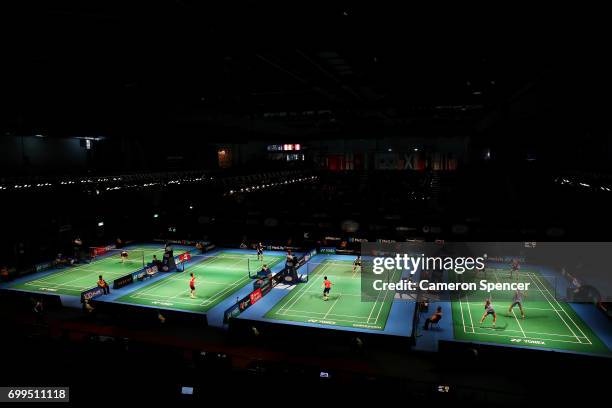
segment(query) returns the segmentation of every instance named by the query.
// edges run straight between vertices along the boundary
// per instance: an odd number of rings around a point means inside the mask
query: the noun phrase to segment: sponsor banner
[[[269,293],[273,286],[272,285],[272,279],[270,279],[266,281],[260,288],[262,295],[263,296],[264,296],[268,293]]]
[[[360,251],[358,250],[340,249],[336,249],[336,254],[350,255],[355,255],[360,253]]]
[[[241,311],[240,312],[239,304],[237,303],[228,308],[224,313],[224,323],[227,323],[230,319],[235,318],[239,316]]]
[[[298,268],[305,264],[307,262],[314,256],[318,253],[317,252],[316,248],[307,252],[302,258],[298,260],[297,266]]]
[[[184,252],[186,253],[181,254],[176,257],[175,258],[175,264],[177,264],[177,265],[191,260],[191,254],[188,252]]]
[[[323,247],[318,251],[322,254],[335,254],[336,252],[336,248],[334,247]]]
[[[498,256],[492,255],[494,256],[488,256],[487,260],[490,262],[509,263],[515,260],[519,261],[521,263],[525,263],[527,259],[523,256],[506,256],[496,255]]]
[[[206,241],[186,240],[181,240],[175,239],[173,240],[157,239],[152,240],[155,242],[163,242],[165,243],[179,245],[194,246],[198,243],[201,243],[205,247],[212,244],[210,241]]]
[[[90,300],[100,296],[103,295],[103,289],[97,286],[95,287],[87,290],[81,293],[81,303],[84,303],[85,300]]]
[[[129,274],[121,277],[114,280],[113,283],[113,289],[116,289],[124,287],[129,285],[133,283],[134,281],[134,277],[132,273]]]
[[[250,293],[249,297],[250,299],[250,305],[253,305],[263,297],[262,290],[263,289],[259,288]]]
[[[365,238],[360,238],[350,237],[349,239],[348,237],[348,242],[353,243],[362,243],[367,242],[369,241]]]
[[[113,289],[118,289],[130,285],[136,281],[141,280],[146,276],[152,276],[159,272],[157,266],[153,265],[154,266],[148,266],[142,269],[121,277],[114,280],[113,283]]]
[[[95,247],[91,248],[91,256],[94,257],[100,256],[105,254],[110,251],[116,249],[116,245],[106,245],[108,246],[100,247]]]
[[[290,250],[292,251],[296,251],[300,249],[299,247],[288,246],[276,245],[269,245],[265,247],[267,250],[282,251],[286,251]]]
[[[153,266],[149,266],[144,269],[145,274],[149,275],[153,275],[157,273],[158,273],[158,267],[154,265]]]
[[[248,296],[247,296],[238,302],[239,310],[241,312],[242,312],[247,309],[251,306],[251,298],[249,294]]]
[[[35,265],[34,269],[36,273],[37,272],[38,272],[50,269],[54,267],[55,266],[55,262],[53,261],[49,261],[51,262],[46,262]]]

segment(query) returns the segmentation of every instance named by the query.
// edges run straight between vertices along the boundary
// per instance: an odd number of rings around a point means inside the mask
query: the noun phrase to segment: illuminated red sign
[[[254,304],[263,297],[263,295],[261,289],[262,288],[259,288],[255,290],[249,295],[250,297],[251,305]]]

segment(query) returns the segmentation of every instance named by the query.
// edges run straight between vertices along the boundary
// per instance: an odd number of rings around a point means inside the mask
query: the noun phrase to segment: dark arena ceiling
[[[405,134],[406,130],[449,136],[487,131],[501,120],[519,120],[533,126],[567,128],[567,124],[539,123],[567,109],[599,117],[596,106],[589,106],[587,94],[581,104],[563,102],[576,92],[589,92],[585,82],[600,88],[606,86],[596,74],[605,71],[597,54],[590,53],[603,33],[579,33],[590,40],[580,44],[581,37],[561,36],[554,29],[538,30],[543,17],[563,25],[549,13],[509,11],[485,19],[468,9],[428,9],[411,6],[367,6],[308,2],[294,3],[225,2],[215,6],[195,0],[170,0],[154,2],[96,1],[21,2],[2,5],[3,57],[1,126],[4,134],[43,134],[51,137],[132,135],[180,132],[185,135],[215,135],[219,137],[327,137],[332,136],[355,137]],[[513,22],[514,12],[522,16],[520,26]]]
[[[242,133],[290,136],[368,135],[410,129],[443,132],[451,127],[453,133],[484,128],[516,99],[532,93],[547,68],[540,63],[541,52],[519,31],[492,48],[487,33],[500,34],[495,21],[455,20],[450,16],[417,9],[355,7],[306,3],[288,5],[262,5],[257,2],[219,6],[193,0],[149,2],[96,1],[20,2],[2,14],[4,72],[2,76],[2,125],[4,132],[63,136],[127,134],[171,129],[199,135],[205,129],[233,135]],[[533,114],[534,107],[527,107],[527,115]]]

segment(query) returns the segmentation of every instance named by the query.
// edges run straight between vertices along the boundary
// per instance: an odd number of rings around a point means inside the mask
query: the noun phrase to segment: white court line
[[[361,297],[361,295],[359,294],[350,293],[342,292],[338,292],[334,291],[334,295],[340,295],[348,297]],[[320,293],[320,291],[316,290],[309,290],[308,293]]]
[[[142,300],[154,302],[162,302],[172,304],[179,304],[193,306],[202,306],[204,305],[193,302],[189,302],[175,299],[170,302],[166,300],[155,297],[154,297],[143,296],[138,299]],[[119,302],[131,304],[133,304],[132,302],[119,300]],[[195,301],[200,299],[196,298],[197,299],[191,299]],[[183,299],[186,300],[188,299]]]
[[[204,301],[203,301],[201,305],[209,305],[215,302],[218,297],[224,296],[228,293],[237,290],[235,289],[243,283],[241,282],[248,282],[250,278],[248,276],[244,276],[244,277],[239,279],[236,281],[232,283],[225,289],[219,292],[218,292],[209,298]]]
[[[527,337],[524,330],[523,329],[515,313],[514,309],[513,307],[512,312],[513,314],[521,331],[522,332],[524,337],[526,338]]]
[[[28,291],[32,291],[51,292],[58,292],[57,288],[55,288],[44,286],[36,286],[32,288],[27,290]],[[79,293],[83,292],[84,288],[80,287],[77,287],[77,289],[72,288],[68,287],[63,287],[62,290],[66,291],[70,291]]]
[[[314,314],[325,315],[326,313],[327,312],[322,312],[308,311],[292,309],[291,312],[310,314]],[[361,316],[349,315],[343,314],[331,313],[332,316],[337,316],[354,318],[359,319],[367,319],[367,317],[365,316]]]
[[[203,302],[202,305],[208,305],[216,301],[216,298],[223,296],[224,296],[228,293],[237,290],[235,289],[241,285],[240,281],[241,282],[248,282],[249,278],[247,277],[239,279],[230,285],[225,289],[219,292],[218,292]]]
[[[224,284],[228,286],[223,290],[217,292],[208,298],[203,300],[197,305],[202,306],[207,306],[215,302],[220,297],[233,290],[243,282],[248,282],[249,278],[245,276],[229,284]],[[158,298],[162,298],[167,296],[150,293],[151,289],[141,293],[135,293],[129,296],[136,299],[141,299],[152,300]],[[164,280],[165,283],[172,281],[182,280],[182,277],[170,277]],[[174,299],[185,293],[190,293],[186,290],[180,292],[176,295],[170,297],[165,301],[170,301],[170,299]],[[188,303],[173,301],[176,303],[180,303],[193,305],[193,302]],[[162,285],[157,285],[154,289],[158,289]],[[201,300],[197,296],[194,300]]]
[[[174,276],[170,275],[169,277],[163,278],[156,282],[146,287],[141,290],[136,291],[133,295],[133,297],[138,297],[138,295],[147,294],[152,291],[157,289],[167,284],[176,280],[180,280],[185,279],[182,275],[180,276]],[[218,257],[212,257],[203,261],[203,262],[192,267],[194,270],[198,267],[203,268],[205,263],[207,267],[212,262],[219,259]]]
[[[390,291],[385,291],[385,296],[384,296],[375,321],[374,324],[377,324],[380,317],[380,315],[385,304],[386,299],[389,292]],[[396,272],[398,272],[399,271],[394,271],[392,275],[391,280],[394,280]],[[369,320],[368,318],[368,322],[369,324]]]
[[[287,313],[282,315],[283,316],[294,317],[298,317],[304,319],[320,321],[324,319],[317,319],[310,316],[308,316],[297,314],[291,314]],[[368,325],[367,323],[357,322],[356,322],[352,320],[334,319],[330,319],[336,322],[343,322],[355,324],[363,326],[364,325]],[[375,328],[382,329],[382,326],[374,326],[371,328]]]
[[[202,305],[206,304],[203,302],[208,302],[208,304],[212,303],[212,300],[210,300],[216,297],[214,296],[213,296],[203,301]],[[178,297],[179,296],[183,293],[190,293],[190,290],[185,290],[187,291],[177,293],[174,297]],[[233,268],[234,263],[232,263],[231,265]],[[230,287],[234,286],[233,283]],[[241,278],[240,280],[242,280]]]
[[[368,323],[369,325],[369,321],[371,320],[372,313],[373,313],[381,293],[381,291],[378,291],[378,294],[374,304],[368,316],[367,324]],[[395,274],[395,272],[393,272],[392,279]],[[385,292],[385,296],[386,298],[386,293],[388,292]]]
[[[298,315],[289,312],[295,312],[294,307],[304,294],[309,293],[318,293],[315,291],[310,289],[314,286],[316,277],[322,274],[324,270],[330,266],[339,266],[346,269],[352,273],[352,263],[347,262],[345,263],[338,263],[326,262],[308,279],[313,279],[313,282],[306,286],[301,290],[292,295],[287,301],[275,314],[283,316],[301,317],[307,319],[313,319],[313,317]],[[350,317],[361,319],[366,319],[366,316],[353,316],[330,313],[331,311],[342,296],[360,296],[360,295],[345,293],[338,293],[339,296],[326,313],[326,315]],[[364,323],[352,321],[335,319],[333,320],[348,322],[362,325],[371,323]],[[338,275],[334,275],[334,278],[339,279],[349,278],[350,279],[354,279],[353,275],[352,277]],[[368,320],[371,320],[371,313],[376,309],[376,302],[372,307]],[[376,322],[378,320],[381,312],[384,307],[384,302],[381,306]],[[309,312],[299,311],[302,313],[309,313],[324,314],[319,312]]]
[[[74,287],[79,287],[83,289],[87,289],[92,287],[96,283],[94,282],[83,286],[71,285],[73,283],[85,279],[92,279],[92,281],[96,278],[95,274],[103,274],[110,275],[110,279],[114,279],[117,277],[123,276],[128,273],[132,273],[135,271],[122,273],[114,272],[104,272],[104,273],[96,271],[92,276],[87,275],[87,276],[82,275],[74,279],[72,279],[64,283],[52,283],[48,281],[43,282],[43,284],[38,287],[47,287],[51,286],[52,288],[57,289],[63,288],[67,286]],[[25,283],[27,284],[36,285],[37,280],[36,280]],[[94,272],[92,271],[85,271],[88,272]]]
[[[514,308],[512,308],[512,313],[520,329],[520,330],[525,338],[527,337],[515,313]],[[498,280],[497,272],[493,272],[494,275],[497,282],[498,283],[500,283],[499,278]]]
[[[578,342],[572,341],[555,339],[541,338],[529,337],[531,338],[527,338],[527,340],[537,340],[548,341],[559,342],[576,344],[580,344],[585,345],[585,343]],[[518,337],[516,336],[507,335],[492,333],[487,333],[479,332],[478,335],[485,335],[501,337],[514,338]]]
[[[178,296],[179,295],[167,295],[151,294],[147,294],[149,293],[145,294],[151,297],[170,298],[174,298]],[[206,282],[206,285],[211,284],[226,286],[227,284],[228,283],[214,282]],[[182,291],[178,294],[189,293],[189,291]],[[138,296],[132,296],[130,297],[138,298]],[[202,286],[206,286],[203,283]]]
[[[542,335],[561,337],[566,337],[575,338],[575,336],[571,335],[563,334],[545,333],[529,331],[524,332],[524,333]],[[520,330],[506,329],[501,329],[505,332],[512,332],[523,333],[522,331]],[[478,327],[480,331],[481,330],[486,330],[495,331],[499,329],[484,327]]]
[[[543,284],[538,276],[534,275],[534,276],[542,285],[547,292],[551,297],[557,304],[559,307],[569,319],[581,333],[584,337],[586,337],[589,342],[589,344],[593,344],[591,342],[585,334],[580,327],[572,318],[563,307],[556,298],[552,295],[548,289],[545,284]],[[551,306],[554,308],[553,304]]]
[[[466,291],[466,293],[467,307],[469,315],[470,323],[472,331],[473,334],[475,332],[473,319],[471,311],[471,307],[470,303],[469,298]]]
[[[45,288],[51,286],[52,289],[58,289],[60,288],[69,290],[66,286],[83,288],[83,290],[92,286],[88,284],[84,286],[69,285],[81,279],[89,279],[89,276],[83,276],[86,274],[101,274],[110,275],[111,279],[132,273],[142,268],[142,264],[136,262],[131,262],[127,265],[134,263],[136,268],[132,270],[120,271],[113,271],[94,269],[96,270],[88,269],[93,266],[98,267],[103,267],[105,261],[112,261],[114,258],[109,256],[92,262],[74,267],[70,267],[64,271],[53,272],[48,275],[25,283],[35,287],[39,281],[44,283],[37,286]],[[72,279],[64,283],[51,283],[50,281],[56,279],[61,276],[72,273],[81,275],[78,278]],[[137,249],[130,249],[133,251],[143,251],[158,252],[158,250],[148,249],[149,250]]]
[[[341,297],[337,297],[333,304],[332,305],[328,310],[326,314],[324,315],[323,319],[326,319],[328,315],[329,315],[331,311],[338,302],[340,298]]]
[[[557,314],[573,335],[575,336],[579,343],[583,343],[565,320],[561,314],[557,310],[556,312]],[[553,304],[552,304],[548,298],[540,288],[538,284],[535,282],[534,278],[533,278],[530,273],[530,278],[540,292],[544,297],[551,307],[554,308]]]
[[[307,283],[303,290],[299,290],[288,299],[286,303],[281,306],[277,313],[283,315],[291,309],[304,294],[308,292],[308,289],[312,288],[316,281],[314,278],[319,275],[327,268],[328,264],[327,263],[322,267],[311,277],[310,275],[308,279],[312,279],[312,283]],[[299,297],[294,300],[294,299],[299,293]],[[285,312],[281,312],[284,308]],[[293,299],[293,303],[291,303]]]
[[[82,288],[84,286],[78,285],[72,285],[64,284],[63,286],[62,284],[62,289],[78,288]],[[50,287],[54,285],[47,286],[43,285],[35,285],[31,282],[28,282],[24,284],[27,286],[41,287],[48,288],[52,288],[52,287]],[[53,289],[55,289],[55,287],[53,287]]]
[[[134,293],[131,297],[137,298],[142,297],[145,295],[149,295],[150,291],[156,290],[165,285],[171,282],[178,280],[182,280],[182,277],[169,277],[158,282],[148,287],[143,291]],[[210,264],[217,260],[228,259],[237,259],[238,261],[229,265],[232,266],[238,262],[246,260],[246,258],[242,257],[235,257],[213,256],[192,267],[194,269],[201,269],[212,266]],[[230,284],[230,288],[234,287],[236,283],[246,279],[246,276]],[[201,304],[202,306],[207,303],[211,303],[212,301],[206,298]],[[189,291],[186,290],[178,293],[175,297]],[[218,292],[210,298],[214,298],[222,292]],[[158,296],[160,295],[151,294],[151,296]]]
[[[461,296],[459,296],[459,302],[461,314],[463,329],[465,334],[467,334],[465,321],[463,307]],[[417,306],[418,308],[418,305]],[[468,306],[469,308],[469,305]]]
[[[523,309],[526,310],[532,310],[549,311],[558,311],[558,309],[554,308],[545,308],[529,307],[523,306]]]

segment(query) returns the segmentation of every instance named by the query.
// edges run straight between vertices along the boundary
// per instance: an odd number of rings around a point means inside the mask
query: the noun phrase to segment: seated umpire
[[[428,330],[430,325],[433,323],[437,323],[441,320],[442,316],[442,307],[438,306],[435,313],[430,317],[426,319],[425,323],[423,327],[424,330]]]
[[[158,259],[156,255],[153,255],[152,265],[158,267],[158,269],[161,269],[162,262]]]
[[[285,276],[285,280],[289,282],[297,283],[297,258],[292,254],[291,250],[288,250],[285,264],[286,268]]]
[[[99,287],[103,289],[103,294],[105,295],[110,293],[110,289],[108,283],[104,280],[102,275],[99,275],[99,279],[97,284]]]
[[[257,273],[257,277],[260,278],[264,278],[269,277],[273,274],[272,273],[269,267],[265,264],[261,267],[263,268]]]

